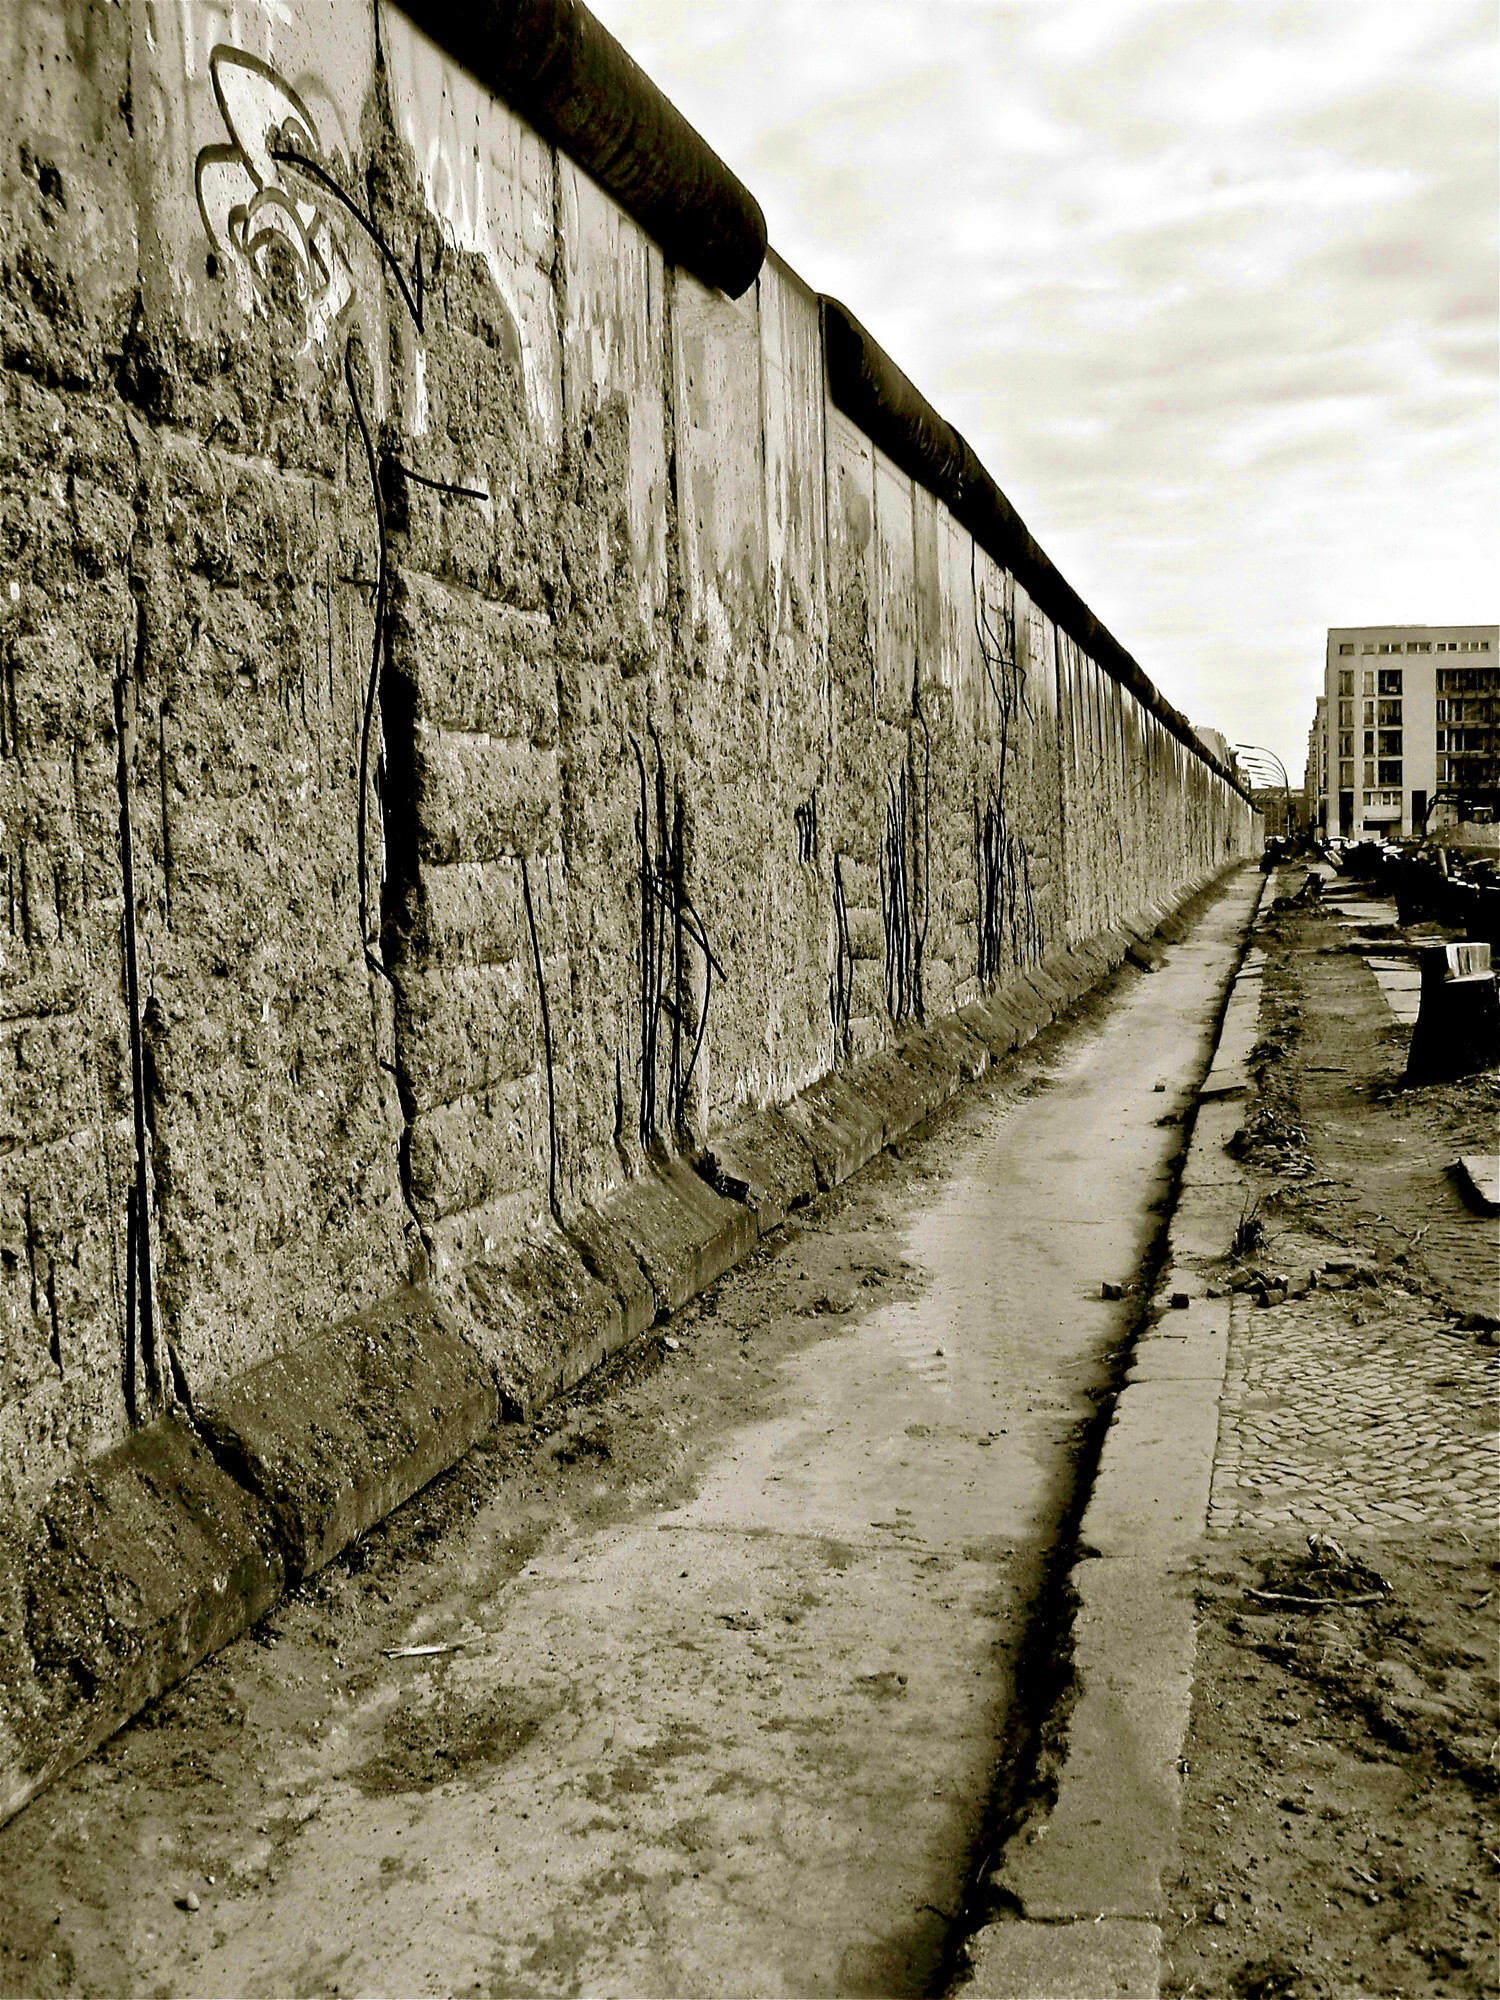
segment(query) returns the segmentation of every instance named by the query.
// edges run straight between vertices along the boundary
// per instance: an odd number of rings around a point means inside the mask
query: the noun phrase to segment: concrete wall
[[[1207,878],[1252,839],[1246,804],[1031,604],[939,503],[827,402],[817,298],[774,255],[738,301],[677,268],[591,179],[385,4],[13,0],[0,14],[0,342],[0,1107],[0,1501],[26,1501],[173,1400],[188,1403],[324,1324],[428,1274],[457,1298],[457,1274],[607,1200],[662,1142],[690,1152],[747,1106],[771,1104],[1045,955]]]

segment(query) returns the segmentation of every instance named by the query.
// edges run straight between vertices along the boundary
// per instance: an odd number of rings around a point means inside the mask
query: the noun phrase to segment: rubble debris
[[[1450,1170],[1467,1202],[1480,1213],[1488,1215],[1500,1214],[1500,1155],[1462,1155],[1452,1163]]]

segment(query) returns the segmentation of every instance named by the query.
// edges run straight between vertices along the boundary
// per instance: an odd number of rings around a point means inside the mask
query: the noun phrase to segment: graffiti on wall
[[[990,985],[1011,965],[1023,968],[1041,963],[1045,942],[1033,896],[1029,851],[1024,836],[1009,827],[1007,786],[1013,736],[1021,717],[1034,722],[1025,670],[1018,659],[1013,579],[1007,579],[993,605],[973,572],[975,630],[994,709],[993,737],[996,745],[996,769],[974,801],[974,842],[976,885],[976,975],[982,987]]]
[[[648,724],[653,770],[637,738],[631,738],[640,788],[636,828],[639,865],[639,1138],[644,1148],[686,1134],[691,1085],[707,1029],[715,977],[726,977],[688,890],[686,806],[680,782],[670,782],[658,732]],[[695,994],[695,973],[703,980],[701,1001]]]
[[[267,64],[248,52],[222,43],[210,52],[209,79],[228,139],[200,150],[194,172],[197,201],[205,232],[228,272],[238,283],[243,304],[283,297],[289,276],[313,338],[326,338],[345,316],[355,293],[349,263],[314,182],[285,168],[293,157],[321,162],[327,155],[316,121],[298,93]]]

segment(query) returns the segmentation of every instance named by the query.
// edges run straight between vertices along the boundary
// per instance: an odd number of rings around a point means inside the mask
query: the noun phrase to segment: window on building
[[[1349,642],[1341,642],[1338,649],[1340,656],[1347,656],[1354,654],[1354,645]]]
[[[1443,729],[1438,729],[1435,733],[1435,747],[1439,754],[1447,750],[1448,732]]]
[[[1353,746],[1353,731],[1345,731],[1338,734],[1338,754],[1342,757],[1352,757],[1354,753]]]
[[[1403,753],[1403,732],[1399,730],[1381,730],[1379,734],[1379,755],[1383,757],[1400,757]]]
[[[1364,643],[1361,648],[1361,652],[1366,655],[1375,653],[1377,649],[1374,643]]]
[[[1408,642],[1407,651],[1426,654],[1431,652],[1432,648],[1431,642]]]
[[[1378,678],[1378,694],[1398,696],[1403,693],[1403,669],[1381,669]]]
[[[1338,694],[1342,697],[1351,697],[1354,692],[1354,677],[1353,670],[1340,670],[1338,676]]]
[[[1365,696],[1372,696],[1376,693],[1375,684],[1375,675],[1373,670],[1364,670],[1362,678],[1362,691]]]
[[[1375,753],[1375,739],[1376,731],[1366,729],[1363,733],[1363,754],[1372,757]],[[1351,736],[1351,745],[1350,754],[1352,754],[1352,733]]]
[[[1383,787],[1399,787],[1403,784],[1402,771],[1402,764],[1400,760],[1380,761],[1378,765],[1378,784]]]
[[[1366,806],[1383,807],[1401,805],[1401,793],[1399,789],[1383,790],[1377,789],[1365,791],[1364,800]]]
[[[1378,720],[1381,727],[1401,726],[1402,718],[1402,702],[1398,699],[1382,699],[1378,705]]]
[[[1447,720],[1447,711],[1448,705],[1445,700],[1439,699],[1435,705],[1436,721],[1441,722]]]
[[[1353,710],[1354,706],[1352,701],[1342,701],[1339,703],[1338,720],[1340,727],[1348,728],[1353,726]]]
[[[1375,703],[1371,700],[1366,700],[1363,705],[1363,722],[1365,726],[1375,726]]]
[[[1344,760],[1339,762],[1339,789],[1352,792],[1354,780],[1354,765],[1352,760]]]
[[[1363,766],[1363,782],[1366,787],[1372,787],[1376,782],[1376,766],[1373,760],[1365,760]]]

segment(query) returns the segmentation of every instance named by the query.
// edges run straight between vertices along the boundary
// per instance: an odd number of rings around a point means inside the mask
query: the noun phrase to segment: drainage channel
[[[1171,1220],[1197,1115],[1198,1092],[1214,1060],[1236,974],[1248,948],[1249,920],[1238,895],[1218,908],[1216,930],[1228,950],[1210,949],[1220,983],[1216,1003],[1206,1015],[1195,1068],[1182,1111],[1165,1114],[1179,1136],[1167,1167],[1165,1190],[1156,1202],[1156,1226],[1126,1293],[1131,1306],[1120,1343],[1107,1354],[1107,1374],[1096,1395],[1097,1411],[1078,1436],[1071,1493],[1026,1621],[1019,1649],[1005,1750],[985,1810],[984,1828],[966,1884],[961,1912],[947,1939],[935,1993],[961,1989],[968,1974],[967,1945],[977,1931],[1003,1914],[1017,1914],[1010,1896],[994,1877],[1007,1844],[1027,1825],[1044,1819],[1053,1801],[1073,1703],[1072,1638],[1077,1599],[1070,1579],[1078,1557],[1078,1532],[1089,1503],[1106,1435],[1140,1339],[1158,1316],[1155,1294],[1167,1263]]]

